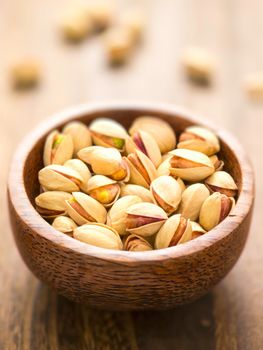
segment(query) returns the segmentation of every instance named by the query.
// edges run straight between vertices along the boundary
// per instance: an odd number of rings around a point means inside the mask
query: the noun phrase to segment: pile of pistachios
[[[164,120],[150,116],[140,116],[134,120],[128,132],[121,124],[114,120],[105,118],[95,119],[89,126],[77,121],[70,122],[60,131],[54,130],[46,138],[43,157],[44,167],[39,172],[40,193],[35,200],[37,212],[52,224],[54,228],[78,240],[99,247],[132,251],[145,251],[170,247],[189,241],[202,235],[212,229],[228,216],[235,203],[238,187],[230,174],[223,170],[224,164],[216,155],[220,150],[220,143],[217,136],[212,131],[200,126],[189,126],[177,136],[171,126]]]

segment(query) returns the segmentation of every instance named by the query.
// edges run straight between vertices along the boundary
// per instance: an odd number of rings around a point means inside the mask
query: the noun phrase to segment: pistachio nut
[[[157,171],[153,163],[152,162],[145,154],[138,150],[135,150],[135,152],[130,154],[125,158],[129,167],[130,171],[130,177],[129,181],[130,183],[140,185],[149,188],[150,185],[153,179],[157,178]]]
[[[56,130],[54,130],[47,136],[46,141],[44,146],[43,161],[45,166],[52,164],[58,164],[62,165],[63,164],[68,160],[72,158],[74,149],[73,142],[71,135],[67,135],[60,133]]]
[[[35,198],[36,208],[38,212],[43,218],[50,219],[54,218],[60,215],[65,215],[66,213],[66,205],[65,201],[70,199],[72,196],[71,194],[66,192],[60,191],[47,191],[49,192],[44,192],[39,195]]]
[[[181,179],[193,182],[199,181],[203,180],[214,172],[214,167],[211,161],[208,156],[200,152],[186,149],[176,149],[170,152],[172,156],[170,160],[170,171],[171,175],[180,177]]]
[[[107,28],[111,23],[113,19],[114,6],[111,2],[107,1],[96,0],[89,4],[88,10],[92,21],[93,27],[96,31],[101,31]]]
[[[207,232],[201,227],[201,225],[194,221],[191,221],[192,233],[192,239],[198,238],[199,237],[205,233]]]
[[[143,16],[142,12],[137,9],[132,11],[130,10],[125,12],[122,16],[121,21],[121,25],[127,28],[131,34],[132,40],[135,44],[140,40],[144,28],[145,20]]]
[[[82,178],[83,180],[83,182],[81,182],[80,187],[81,190],[86,193],[88,192],[87,185],[88,185],[88,181],[91,177],[91,174],[89,169],[86,164],[82,161],[78,159],[70,159],[63,165],[78,172]]]
[[[116,181],[109,178],[103,175],[95,175],[89,179],[88,184],[87,183],[88,194],[106,207],[106,208],[110,206],[114,203],[115,203],[118,198],[120,194],[120,187],[118,183]]]
[[[154,199],[154,202],[162,208],[166,212],[168,216],[177,210],[179,204],[181,200],[182,193],[181,188],[178,182],[171,176],[163,175],[153,180],[150,186],[150,190]]]
[[[147,189],[145,187],[133,184],[124,184],[122,185],[121,186],[121,191],[120,196],[123,197],[129,195],[135,195],[141,198],[143,202],[147,202],[152,203],[153,201],[153,199],[150,191]]]
[[[180,134],[178,146],[176,147],[198,151],[210,156],[216,153],[220,150],[220,146],[218,138],[212,131],[204,127],[196,126],[193,126],[186,128],[184,132]]]
[[[212,229],[222,221],[228,216],[235,203],[234,199],[218,192],[215,192],[207,198],[202,205],[199,218],[199,222],[204,229],[208,231]]]
[[[47,190],[52,191],[62,191],[69,192],[78,191],[80,187],[81,183],[83,183],[83,179],[78,172],[70,168],[61,165],[57,165],[53,164],[46,167],[40,170],[38,176],[40,184]]]
[[[126,216],[127,218],[126,210],[131,206],[134,204],[142,202],[141,198],[135,195],[127,195],[127,196],[120,198],[115,202],[111,208],[108,213],[107,220],[107,225],[111,226],[112,227],[121,235],[125,235],[126,231]]]
[[[164,153],[168,152],[174,149],[176,145],[176,136],[171,126],[165,121],[159,118],[154,117],[150,116],[143,116],[136,118],[132,124],[131,128],[129,129],[129,133],[133,136],[138,130],[142,130],[147,132],[153,136],[157,143],[159,147],[161,152]]]
[[[156,205],[151,203],[141,202],[143,203],[138,203],[131,206],[126,210],[127,217],[126,220],[126,230],[131,233],[146,237],[154,234],[157,232],[167,219],[167,215],[163,209]]]
[[[63,233],[67,234],[72,237],[73,235],[73,230],[78,227],[77,226],[75,222],[70,218],[65,216],[60,216],[56,217],[52,224],[53,227],[57,230]]]
[[[155,246],[156,249],[160,249],[174,246],[178,244],[184,243],[191,240],[192,234],[192,229],[191,225],[190,220],[181,215],[182,214],[177,214],[170,217],[164,224],[156,235]]]
[[[95,246],[109,249],[122,250],[123,246],[122,242],[117,232],[111,227],[106,226],[108,225],[100,224],[96,223],[96,224],[89,223],[81,226],[77,228],[73,231],[73,237],[78,240],[85,243]]]
[[[81,192],[72,192],[72,198],[66,201],[67,211],[69,215],[78,225],[82,225],[86,223],[95,222],[104,224],[106,222],[107,212],[103,205],[102,205],[96,200],[88,195]]]
[[[197,220],[203,203],[209,196],[209,191],[204,184],[198,183],[194,184],[193,184],[186,188],[182,195],[182,199],[180,204],[179,211],[185,218],[188,218],[193,221]]]
[[[124,250],[131,251],[149,251],[153,249],[151,245],[148,241],[138,235],[132,234],[126,238],[124,245]]]
[[[158,145],[156,141],[151,134],[148,133],[142,130],[137,130],[132,137],[127,137],[126,140],[126,150],[127,154],[133,153],[136,149],[137,149],[144,153],[147,157],[151,159],[156,168],[157,167],[158,167],[162,161],[162,158],[160,150]]]
[[[209,157],[213,165],[214,165],[215,171],[220,171],[222,170],[224,166],[224,162],[223,161],[219,159],[217,155],[214,155]]]
[[[92,169],[95,174],[104,175],[109,177],[117,181],[128,181],[130,176],[130,170],[124,158],[122,158],[118,150],[114,148],[107,148],[99,146],[92,146],[83,149],[78,152],[78,157],[86,163],[90,164]]]
[[[92,141],[90,132],[88,128],[84,123],[77,121],[72,121],[74,122],[67,123],[63,129],[63,133],[67,135],[71,135],[73,141],[74,149],[74,155],[76,156],[79,150],[83,148],[88,147],[92,145]]]
[[[219,192],[229,197],[235,197],[238,191],[238,188],[232,176],[228,173],[224,171],[217,171],[206,179],[205,183],[210,192]]]
[[[166,175],[169,176],[171,176],[176,179],[176,180],[179,184],[181,188],[182,193],[185,189],[186,188],[184,183],[182,179],[176,176],[173,176],[170,172],[170,160],[172,157],[172,155],[169,155],[169,157],[166,156],[162,163],[160,165],[157,169],[157,175],[158,177]]]
[[[94,144],[98,146],[108,147],[115,148],[121,152],[124,151],[125,145],[125,140],[128,135],[125,129],[121,124],[116,121],[111,119],[101,118],[102,119],[97,119],[92,122],[90,126],[90,130]]]

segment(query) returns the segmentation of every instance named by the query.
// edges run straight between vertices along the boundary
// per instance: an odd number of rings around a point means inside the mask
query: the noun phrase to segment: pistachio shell
[[[49,192],[44,192],[39,195],[35,198],[36,208],[36,210],[40,213],[42,217],[47,218],[54,218],[60,215],[62,215],[66,214],[66,205],[65,201],[71,198],[72,196],[71,194],[66,192],[60,191],[47,191]]]
[[[65,233],[71,236],[72,236],[73,230],[78,227],[77,226],[75,222],[70,218],[65,216],[60,216],[56,217],[52,224],[53,227],[57,230],[63,233]]]
[[[182,191],[180,186],[178,182],[174,178],[170,176],[165,175],[157,178],[152,181],[150,188],[150,190],[154,199],[154,202],[158,205],[169,215],[175,212],[181,200]]]
[[[201,227],[201,225],[194,221],[191,221],[192,233],[192,239],[193,239],[197,238],[207,232]]]
[[[105,38],[104,44],[107,57],[110,64],[115,65],[119,65],[125,63],[129,58],[131,54],[133,47],[133,39],[129,30],[124,27],[119,25],[114,27],[107,31]]]
[[[113,19],[114,6],[113,6],[112,2],[95,0],[89,6],[88,11],[92,21],[95,31],[100,31],[106,29],[111,23]]]
[[[162,161],[162,158],[160,150],[158,145],[156,141],[151,134],[148,133],[142,130],[138,130],[132,137],[127,137],[126,140],[126,150],[127,154],[133,153],[136,149],[140,150],[142,152],[148,157],[150,158],[153,163],[155,167],[158,167]]]
[[[169,157],[166,157],[166,159],[162,161],[162,163],[158,166],[157,171],[157,176],[168,175],[170,175],[170,160],[172,157],[172,155],[169,155]]]
[[[88,194],[92,197],[97,200],[106,207],[108,207],[112,205],[118,198],[120,194],[120,187],[118,183],[114,180],[102,175],[94,175],[88,182],[87,188],[88,190]]]
[[[182,195],[182,200],[179,209],[179,213],[181,213],[184,217],[188,218],[193,221],[197,220],[203,203],[209,196],[209,191],[204,184],[198,183],[196,183],[186,188]]]
[[[114,228],[120,235],[124,235],[126,232],[126,210],[131,206],[136,203],[138,203],[142,202],[141,198],[135,195],[128,195],[126,196],[121,198],[116,201],[111,208],[108,213],[107,221],[107,225],[108,225]]]
[[[79,173],[74,170],[64,166],[60,165],[49,165],[39,171],[39,175],[38,176],[40,184],[47,190],[54,191],[63,191],[67,192],[78,191],[83,180]]]
[[[53,131],[47,136],[44,148],[43,159],[44,165],[46,166],[52,164],[60,164],[60,165],[64,164],[67,160],[72,158],[73,152],[73,141],[71,136],[69,135],[61,134],[57,130]]]
[[[168,152],[174,149],[176,145],[176,137],[174,132],[170,125],[165,121],[159,118],[154,117],[150,116],[142,116],[135,119],[130,129],[129,128],[129,133],[133,136],[138,130],[142,130],[147,132],[153,136],[157,143],[162,153]]]
[[[125,158],[128,164],[130,171],[130,177],[129,181],[130,183],[140,185],[149,188],[150,184],[157,176],[157,172],[152,162],[145,154],[138,150],[137,149],[134,153],[130,154]]]
[[[217,171],[206,179],[205,182],[206,185],[211,192],[219,192],[226,195],[230,197],[234,197],[237,194],[238,188],[234,180],[231,175],[224,171]]]
[[[124,245],[124,250],[131,251],[149,251],[153,249],[149,242],[141,237],[137,235],[131,234],[126,239]]]
[[[76,156],[78,152],[79,151],[84,148],[92,145],[92,141],[89,129],[88,128],[84,123],[76,121],[66,124],[63,129],[63,133],[67,135],[71,135],[73,141],[74,149],[74,155]]]
[[[66,201],[68,215],[79,225],[82,225],[89,222],[106,223],[107,212],[105,208],[97,201],[93,198],[81,192],[72,192],[73,198]]]
[[[126,230],[131,233],[137,234],[137,235],[146,237],[152,235],[158,231],[163,224],[167,220],[167,216],[164,210],[156,205],[155,204],[142,202],[143,203],[138,203],[131,206],[126,210],[127,217],[126,220]]]
[[[189,149],[201,152],[209,156],[217,153],[220,149],[219,141],[216,135],[210,130],[204,127],[196,126],[192,126],[187,128],[186,128],[184,132],[180,135],[179,142],[177,146],[179,148]]]
[[[89,169],[85,163],[78,159],[70,159],[63,165],[74,170],[78,172],[82,178],[83,180],[84,181],[80,184],[80,188],[83,192],[87,193],[87,187],[88,181],[91,177],[91,174]]]
[[[143,202],[147,202],[152,203],[153,201],[153,199],[150,191],[144,187],[142,186],[131,184],[123,184],[121,187],[121,194],[120,192],[121,197],[123,197],[129,195],[136,195],[141,198]]]
[[[215,170],[216,171],[220,171],[222,170],[224,166],[224,163],[221,159],[220,161],[217,155],[212,155],[214,156],[210,156],[209,158],[214,166]]]
[[[79,227],[74,230],[73,235],[74,238],[82,242],[99,247],[110,249],[121,250],[123,246],[122,242],[117,232],[112,228],[102,224],[94,224],[90,223]]]
[[[170,160],[170,171],[173,176],[177,176],[184,180],[192,182],[200,181],[204,179],[213,173],[215,169],[210,159],[203,153],[191,150],[183,149],[176,149],[169,153],[173,156]]]
[[[134,43],[137,43],[140,39],[141,38],[145,23],[145,20],[143,15],[142,12],[137,9],[132,11],[130,10],[125,12],[122,16],[121,21],[121,25],[127,28],[131,34],[132,39]]]
[[[208,231],[212,229],[227,217],[232,209],[235,203],[234,199],[232,197],[228,197],[218,192],[215,192],[206,199],[203,204],[200,212],[199,221],[201,225],[204,229]]]
[[[170,217],[164,224],[156,235],[155,246],[156,249],[160,249],[169,247],[186,242],[191,240],[192,234],[192,230],[190,220],[185,218],[181,214],[177,214]]]

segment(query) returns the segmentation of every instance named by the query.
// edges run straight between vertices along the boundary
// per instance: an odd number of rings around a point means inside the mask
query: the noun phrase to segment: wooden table
[[[225,1],[195,0],[170,0],[140,1],[148,14],[148,24],[144,43],[137,51],[129,64],[123,68],[111,69],[105,64],[100,37],[92,38],[80,45],[68,45],[61,40],[57,28],[57,21],[63,9],[63,2],[58,0],[37,1],[33,0],[2,0],[0,15],[1,54],[0,59],[0,118],[1,122],[0,133],[0,191],[1,195],[0,216],[1,231],[0,250],[0,350],[15,349],[31,350],[52,349],[115,349],[186,350],[190,349],[245,350],[263,350],[263,249],[262,226],[263,186],[262,173],[263,169],[262,152],[263,106],[249,101],[242,89],[242,80],[247,73],[262,69],[263,49],[262,39],[263,33],[263,2],[254,0]],[[73,104],[107,99],[159,100],[183,105],[229,129],[240,139],[250,155],[257,175],[257,195],[256,208],[250,237],[243,255],[233,270],[211,293],[193,304],[166,312],[125,313],[94,311],[82,305],[77,305],[57,295],[33,277],[22,261],[15,246],[10,229],[6,205],[6,177],[11,156],[20,139],[35,125],[52,113]],[[214,55],[217,61],[217,71],[212,88],[202,88],[191,85],[184,77],[180,64],[180,55],[184,47],[191,44],[201,45],[208,48]],[[41,59],[43,71],[42,83],[37,89],[25,92],[16,92],[9,86],[8,67],[13,60],[32,53]]]

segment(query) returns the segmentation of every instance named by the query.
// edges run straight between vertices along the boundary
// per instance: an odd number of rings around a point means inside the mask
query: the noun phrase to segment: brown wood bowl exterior
[[[247,238],[253,209],[254,191],[253,172],[249,161],[243,149],[229,133],[196,119],[180,108],[167,105],[136,103],[101,103],[99,104],[89,104],[67,110],[45,121],[21,143],[12,161],[8,185],[8,193],[10,218],[16,243],[25,263],[35,275],[59,293],[74,301],[87,303],[93,307],[119,310],[162,309],[170,308],[193,301],[206,293],[227,274],[236,262],[242,251]],[[145,252],[132,252],[108,250],[85,244],[53,229],[34,209],[34,198],[39,193],[38,172],[43,165],[42,160],[43,147],[46,135],[54,128],[60,128],[70,120],[80,120],[88,124],[92,120],[98,117],[110,117],[120,122],[128,128],[134,118],[141,115],[151,115],[160,117],[169,122],[177,132],[190,125],[199,124],[207,126],[215,130],[221,139],[221,156],[225,162],[225,167],[233,176],[239,187],[239,195],[236,206],[231,214],[221,223],[207,234],[184,244],[160,250]]]

